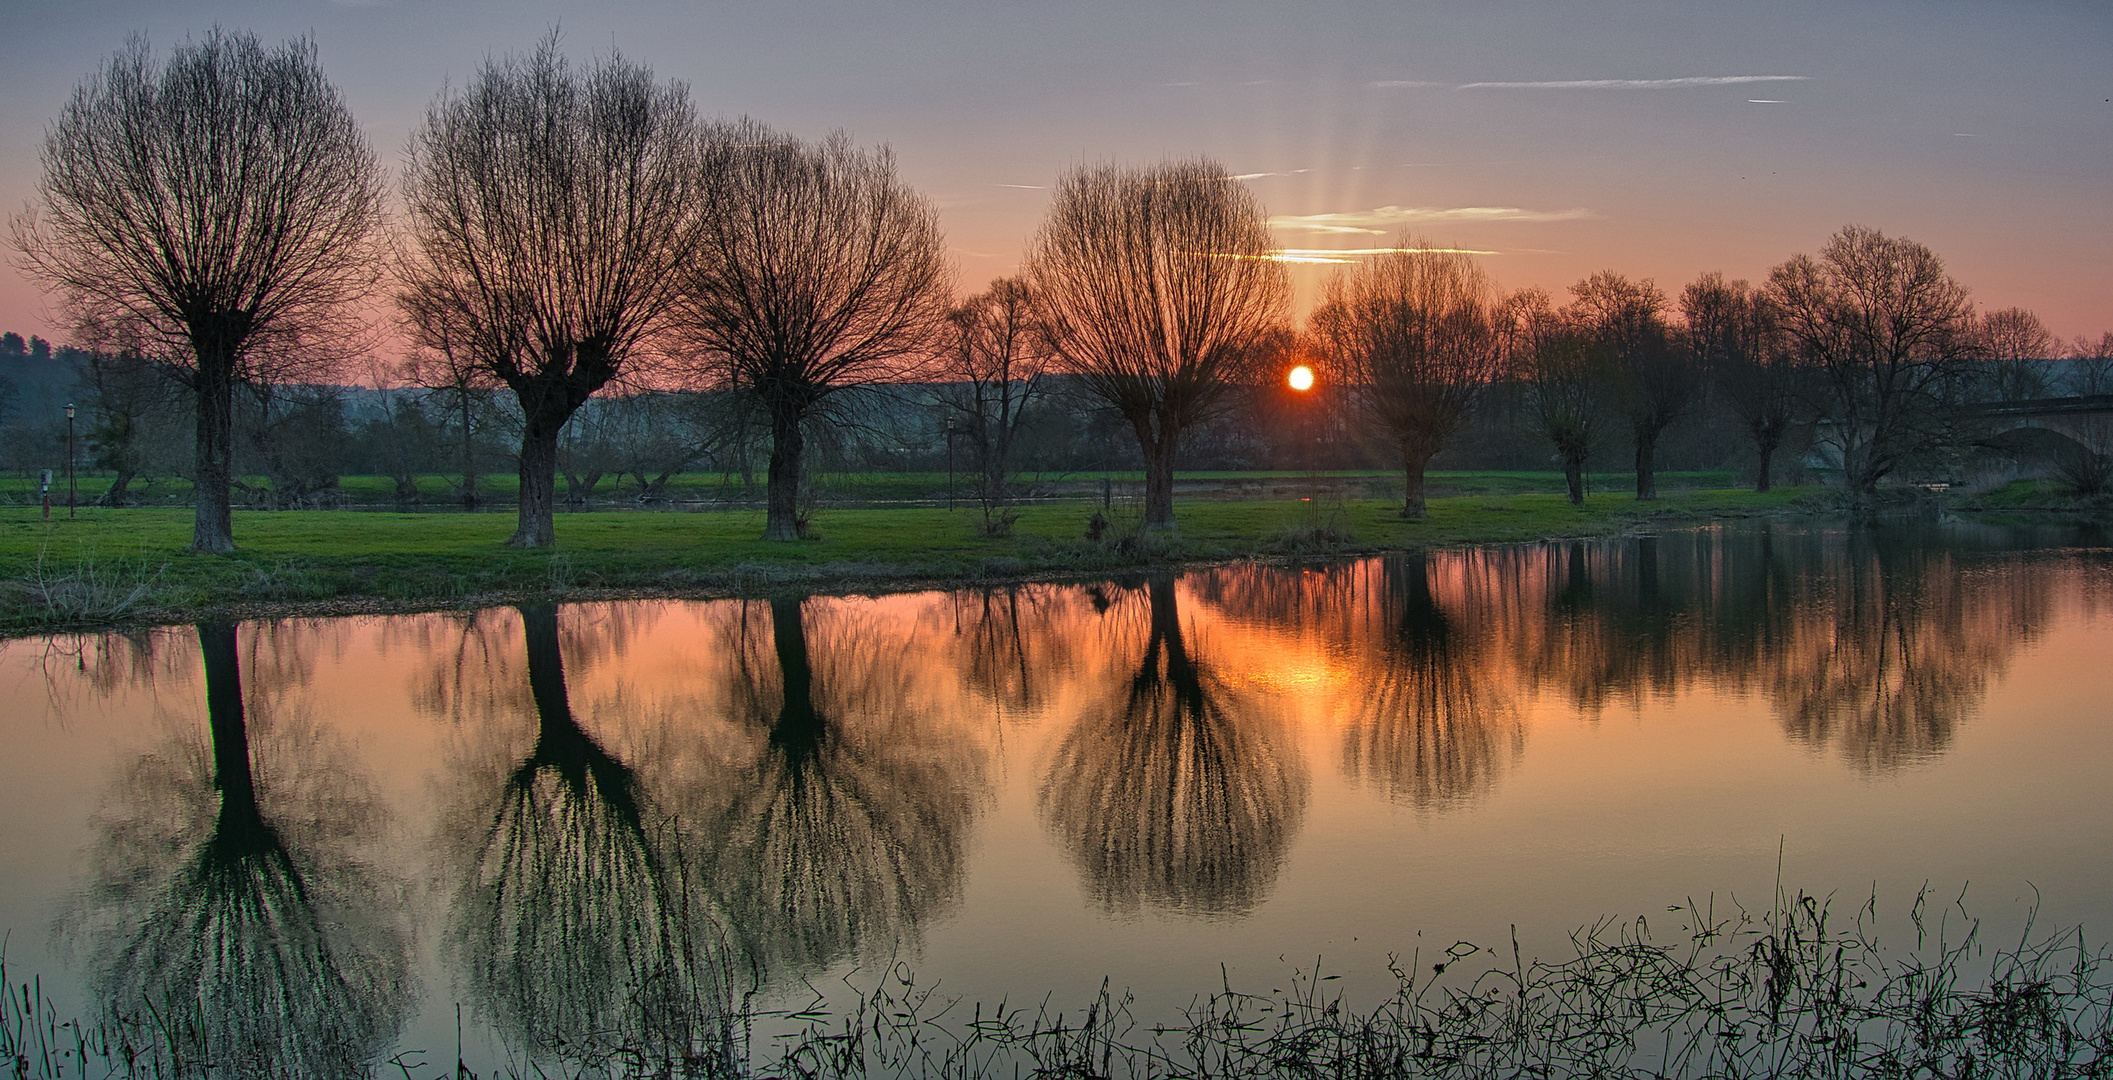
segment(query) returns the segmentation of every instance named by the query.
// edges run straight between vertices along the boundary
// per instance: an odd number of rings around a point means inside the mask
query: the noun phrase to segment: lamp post
[[[945,425],[947,448],[947,507],[950,512],[954,508],[954,449],[955,417],[947,416]]]
[[[67,424],[67,451],[66,468],[68,487],[68,498],[69,518],[75,518],[77,504],[74,457],[74,421],[76,406],[70,402],[64,407]]]

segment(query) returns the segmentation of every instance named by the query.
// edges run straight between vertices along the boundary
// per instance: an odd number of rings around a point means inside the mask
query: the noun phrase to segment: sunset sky
[[[1599,268],[1653,279],[1670,293],[1704,270],[1752,279],[1852,221],[1929,244],[1984,307],[2029,306],[2063,339],[2113,328],[2113,10],[2104,0],[2021,2],[1634,3],[1170,2],[567,2],[563,0],[203,0],[5,0],[10,49],[0,72],[0,202],[13,214],[34,196],[42,132],[75,86],[136,31],[162,49],[216,23],[274,40],[313,33],[324,64],[392,171],[408,133],[441,87],[466,80],[486,56],[527,49],[554,24],[577,59],[616,49],[689,86],[703,115],[749,115],[804,137],[842,129],[861,142],[892,145],[904,176],[939,204],[964,293],[1014,269],[1058,173],[1077,164],[1207,154],[1245,178],[1274,216],[1279,245],[1309,255],[1389,245],[1402,229],[1477,252],[1501,285],[1562,288]],[[66,340],[57,308],[14,270],[0,271],[0,328]],[[1298,266],[1302,310],[1331,263]]]

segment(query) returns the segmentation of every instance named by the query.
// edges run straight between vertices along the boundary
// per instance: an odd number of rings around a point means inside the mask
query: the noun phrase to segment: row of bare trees
[[[399,180],[401,220],[385,221],[382,170],[305,38],[272,49],[251,35],[215,29],[160,58],[136,38],[80,86],[46,134],[39,204],[12,222],[24,267],[58,293],[82,330],[179,374],[195,410],[196,551],[230,551],[234,388],[337,371],[376,341],[360,315],[386,293],[416,351],[401,375],[459,396],[502,388],[516,399],[520,431],[518,547],[550,546],[561,435],[590,397],[679,386],[734,390],[749,400],[770,431],[766,539],[794,540],[806,429],[844,388],[933,377],[950,384],[955,424],[975,451],[987,531],[1009,528],[1009,448],[1049,374],[1065,374],[1129,426],[1145,460],[1145,526],[1173,526],[1173,471],[1185,436],[1304,349],[1396,449],[1407,479],[1404,515],[1423,514],[1423,472],[1500,381],[1521,385],[1580,502],[1584,461],[1609,427],[1624,427],[1635,448],[1636,497],[1652,499],[1659,436],[1706,392],[1731,399],[1754,438],[1765,489],[1774,452],[1793,422],[1817,422],[1838,449],[1852,490],[1865,498],[1904,462],[1944,437],[1971,358],[1980,393],[2013,399],[2044,392],[2051,338],[2026,311],[1981,315],[1927,247],[1855,226],[1773,270],[1760,288],[1709,274],[1686,289],[1679,320],[1654,284],[1603,271],[1578,283],[1562,309],[1539,289],[1504,296],[1466,254],[1411,240],[1337,278],[1303,340],[1289,328],[1287,280],[1258,200],[1210,159],[1080,167],[1062,178],[1017,277],[956,307],[935,206],[901,181],[888,151],[859,149],[840,135],[809,143],[753,121],[700,121],[686,88],[617,55],[576,66],[550,34],[531,53],[487,61],[461,89],[442,92],[409,139]]]
[[[549,36],[530,54],[488,61],[461,90],[442,93],[410,139],[400,180],[403,220],[386,244],[380,167],[304,38],[278,48],[218,28],[159,59],[137,38],[80,87],[46,137],[41,207],[15,218],[13,238],[29,270],[59,293],[77,321],[179,370],[195,398],[196,551],[231,551],[232,403],[236,385],[323,371],[370,344],[355,318],[388,276],[424,383],[458,390],[501,385],[517,399],[521,430],[518,546],[549,546],[560,434],[587,399],[606,390],[702,384],[744,391],[761,407],[772,433],[766,539],[795,539],[803,425],[842,387],[911,378],[945,356],[967,389],[956,405],[982,461],[994,532],[1010,521],[1003,496],[1005,451],[1042,374],[1059,356],[1134,429],[1147,458],[1150,524],[1172,525],[1172,470],[1180,438],[1250,373],[1282,318],[1287,291],[1258,202],[1212,162],[1192,160],[1144,170],[1081,169],[1065,180],[1021,282],[1007,282],[955,309],[935,207],[900,181],[888,152],[859,150],[841,136],[805,143],[752,121],[701,123],[685,89],[617,56],[576,67]]]
[[[1675,306],[1653,283],[1602,270],[1571,286],[1572,302],[1560,308],[1539,288],[1502,295],[1468,256],[1413,239],[1335,279],[1313,320],[1316,350],[1371,423],[1397,448],[1407,477],[1404,517],[1423,516],[1423,468],[1458,434],[1493,388],[1506,382],[1522,389],[1529,421],[1545,437],[1566,473],[1571,502],[1582,502],[1585,460],[1614,427],[1633,445],[1636,498],[1655,499],[1656,447],[1667,428],[1710,398],[1739,419],[1758,459],[1756,489],[1770,488],[1775,455],[1793,429],[1806,424],[1839,456],[1846,484],[1858,504],[1875,498],[1879,484],[1907,464],[1960,441],[1959,404],[2044,398],[2056,390],[2052,359],[2062,349],[2031,312],[2017,308],[1979,313],[1928,247],[1853,224],[1836,233],[1816,256],[1798,255],[1774,268],[1759,287],[1709,272],[1686,286]],[[2068,391],[2088,395],[2110,391],[2106,344],[2077,340]]]

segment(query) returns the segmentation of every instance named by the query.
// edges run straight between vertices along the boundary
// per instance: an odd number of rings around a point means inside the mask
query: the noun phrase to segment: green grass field
[[[981,513],[971,505],[817,509],[811,539],[789,544],[762,542],[762,512],[755,509],[606,509],[559,513],[555,551],[520,551],[503,546],[515,523],[511,512],[236,511],[234,532],[241,551],[220,557],[189,554],[191,511],[184,507],[56,509],[48,521],[33,505],[0,506],[0,633],[278,612],[434,608],[522,599],[616,594],[743,595],[813,591],[882,591],[931,584],[1106,573],[1133,568],[1258,557],[1338,555],[1406,548],[1611,534],[1658,525],[1793,511],[1804,492],[1787,488],[1768,494],[1672,485],[1655,504],[1603,489],[1579,509],[1564,502],[1553,474],[1463,474],[1442,490],[1481,489],[1432,499],[1428,519],[1402,521],[1392,498],[1343,498],[1306,474],[1183,476],[1183,480],[1268,479],[1311,484],[1316,497],[1234,500],[1178,498],[1175,533],[1139,535],[1136,502],[1118,498],[1107,534],[1095,542],[1083,537],[1097,497],[1024,507],[1011,537],[981,536]],[[917,483],[914,476],[872,479],[864,492]]]

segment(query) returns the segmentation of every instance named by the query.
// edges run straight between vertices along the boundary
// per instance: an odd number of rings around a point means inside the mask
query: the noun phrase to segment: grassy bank
[[[821,510],[813,519],[814,538],[789,545],[761,542],[762,512],[746,509],[657,512],[610,510],[559,514],[555,551],[517,551],[503,546],[514,525],[511,513],[237,512],[234,528],[242,550],[226,557],[188,554],[191,513],[179,508],[81,509],[75,519],[22,507],[0,507],[0,628],[11,633],[278,611],[407,610],[541,598],[637,593],[702,596],[802,591],[879,591],[939,583],[1107,573],[1142,567],[1261,557],[1334,555],[1418,547],[1611,534],[1665,524],[1785,512],[1799,505],[1797,488],[1761,495],[1736,490],[1676,490],[1649,505],[1609,492],[1574,508],[1555,494],[1498,492],[1439,497],[1423,521],[1402,521],[1391,500],[1323,497],[1178,502],[1178,531],[1140,536],[1134,507],[1118,502],[1099,541],[1083,538],[1097,503],[1083,501],[1025,507],[1010,537],[985,537],[974,508],[906,507]]]

